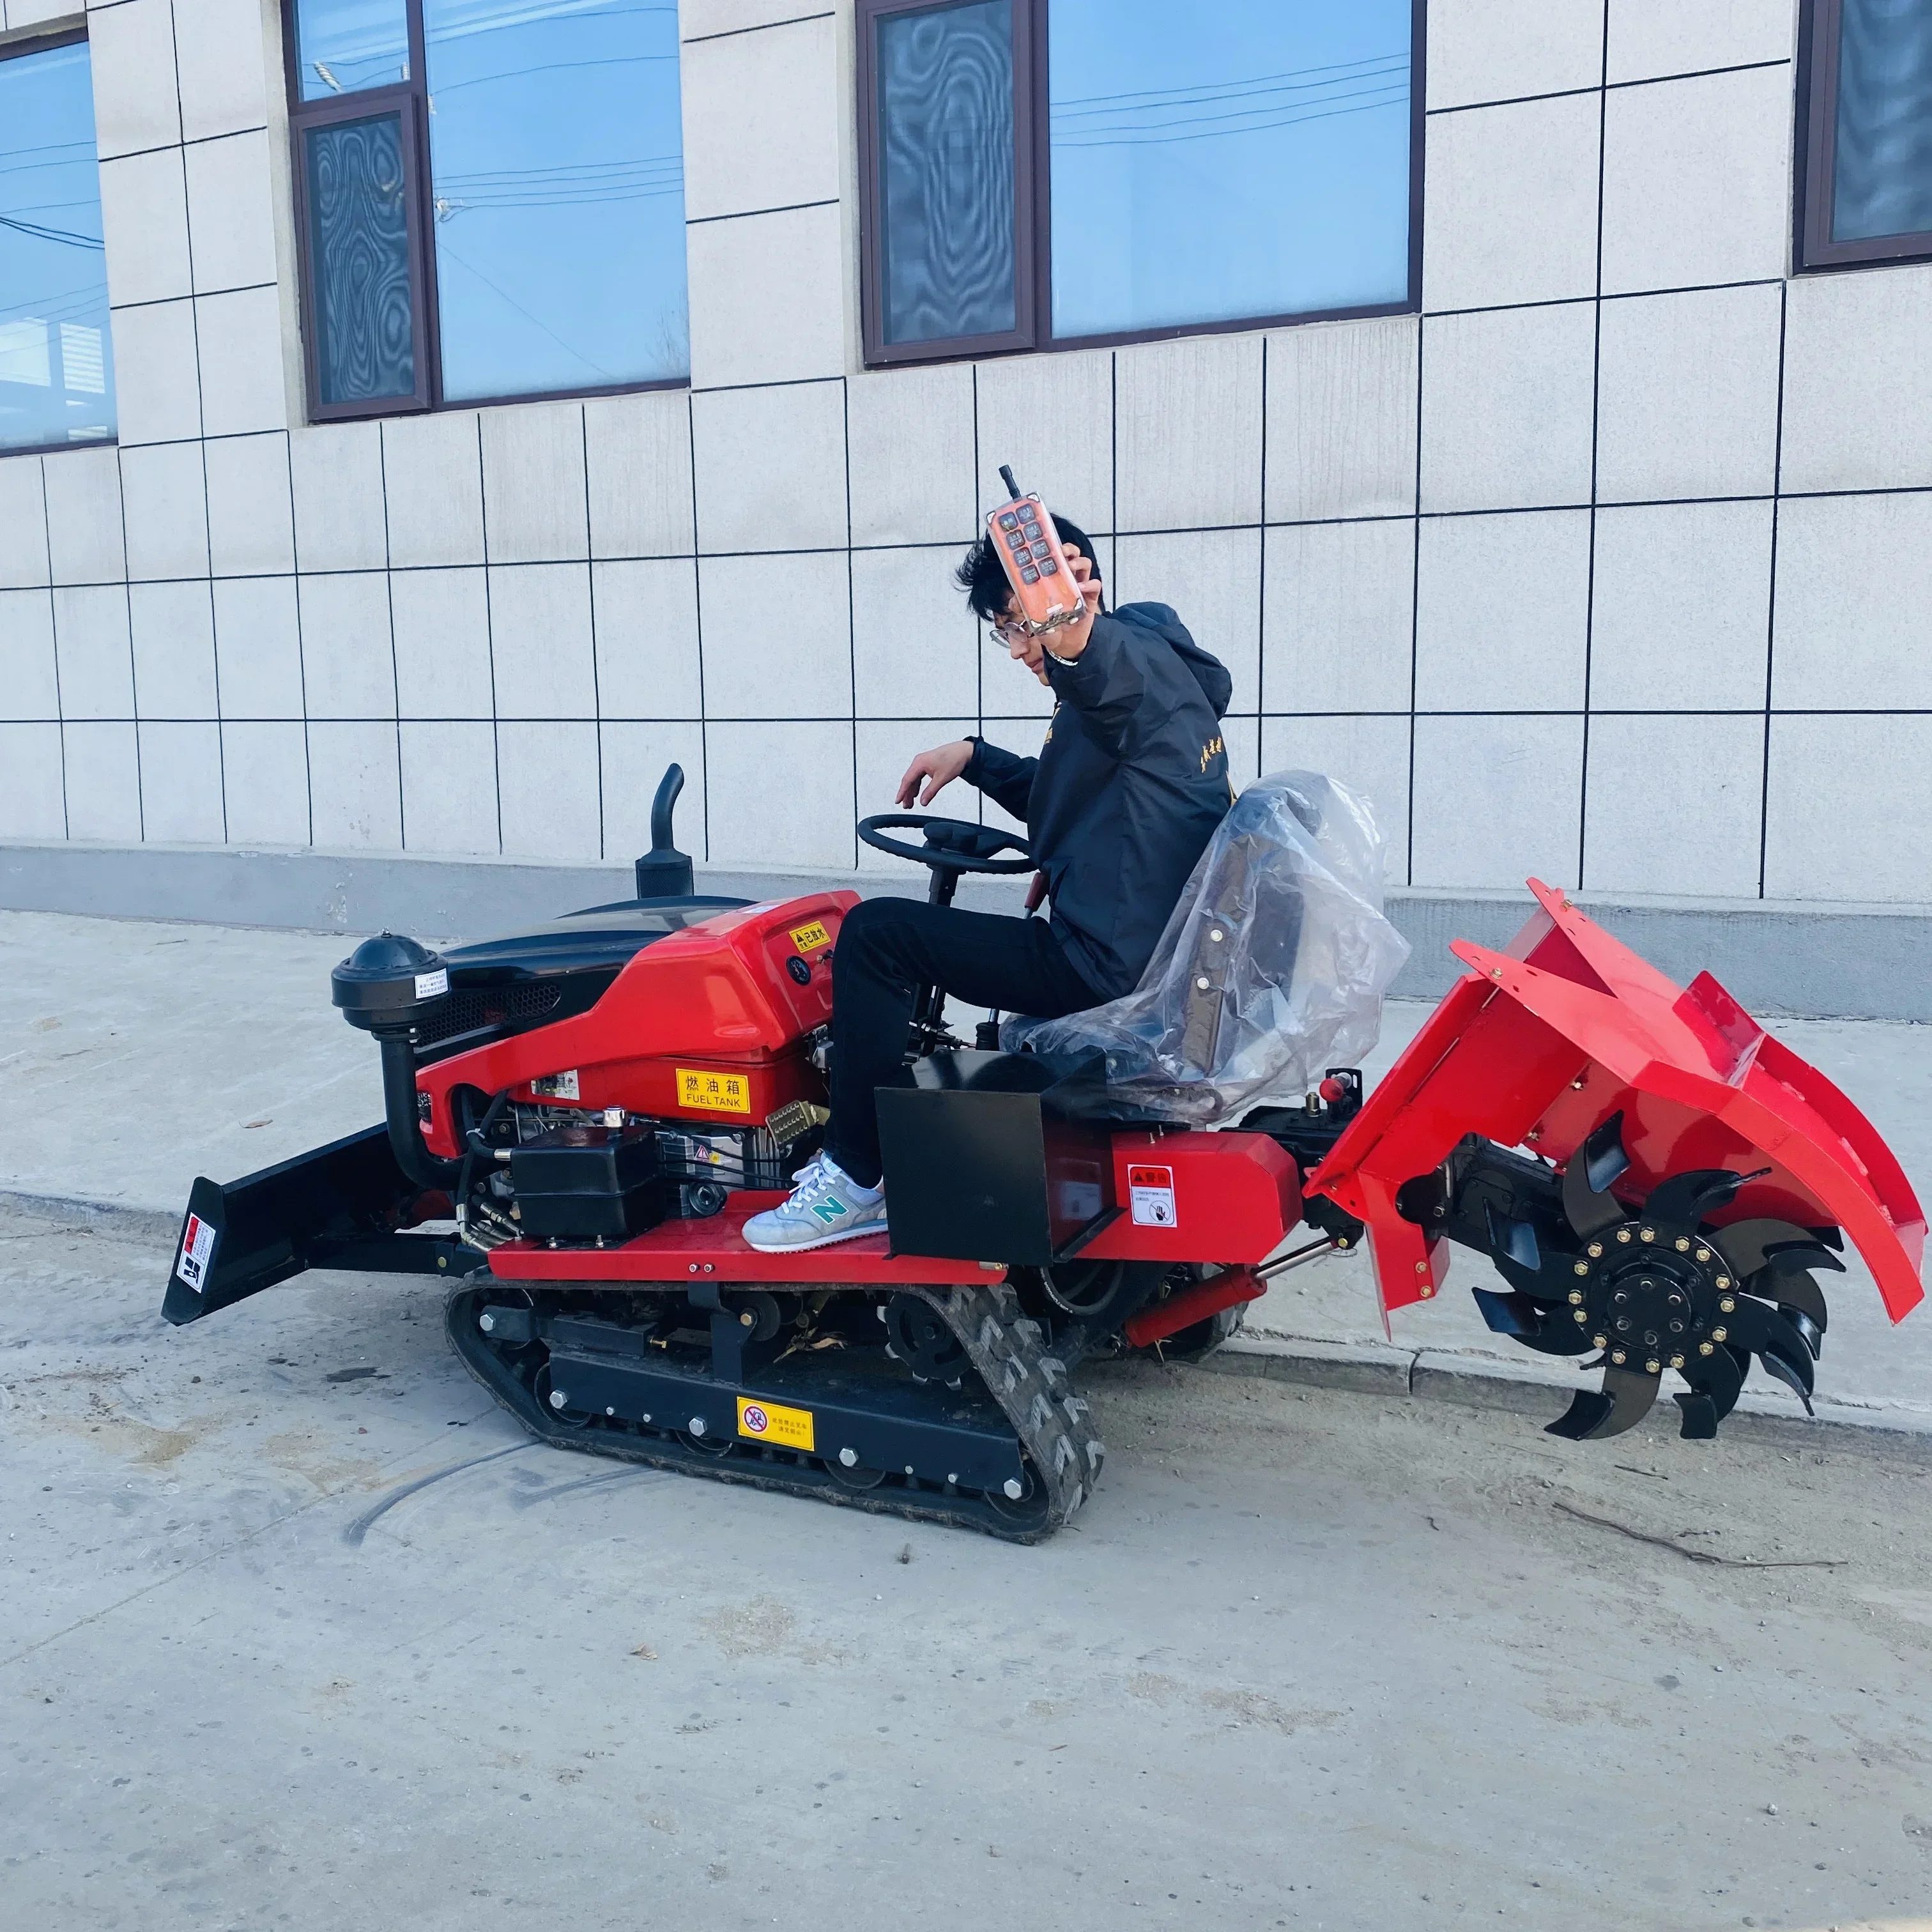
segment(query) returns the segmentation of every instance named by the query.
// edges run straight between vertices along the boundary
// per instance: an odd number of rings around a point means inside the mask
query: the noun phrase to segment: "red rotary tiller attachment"
[[[1708,973],[1684,991],[1595,925],[1562,894],[1532,880],[1540,908],[1504,953],[1460,941],[1452,950],[1469,967],[1306,1185],[1366,1224],[1384,1311],[1432,1298],[1444,1282],[1450,1240],[1488,1256],[1508,1288],[1474,1291],[1489,1328],[1541,1353],[1596,1358],[1605,1370],[1602,1389],[1580,1390],[1550,1432],[1580,1440],[1616,1436],[1642,1419],[1670,1371],[1682,1378],[1682,1434],[1708,1438],[1736,1404],[1752,1357],[1809,1406],[1828,1313],[1815,1270],[1844,1271],[1838,1252],[1847,1234],[1870,1269],[1894,1322],[1919,1302],[1925,1219],[1900,1167],[1868,1120],[1829,1081],[1760,1028]]]

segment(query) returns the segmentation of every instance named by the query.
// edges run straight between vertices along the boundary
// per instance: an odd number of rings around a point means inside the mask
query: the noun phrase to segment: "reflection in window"
[[[1932,232],[1932,11],[1920,0],[1844,0],[1840,22],[1831,239],[1839,242]]]
[[[297,58],[301,95],[304,100],[318,100],[341,94],[396,84],[408,79],[406,0],[300,0],[297,11]]]
[[[1168,0],[1052,0],[1049,12],[1049,133],[1052,181],[1053,334],[1062,338],[1402,302],[1408,292],[1411,0],[1222,0],[1216,5],[1177,8]]]
[[[84,42],[0,59],[0,450],[100,441],[115,435],[116,416],[88,49]]]
[[[416,387],[407,217],[400,116],[392,114],[363,120],[332,122],[305,130],[318,395],[328,405],[410,395]]]
[[[883,334],[890,344],[1010,332],[1016,326],[1014,217],[1012,27],[1011,0],[968,0],[968,4],[882,18],[877,28],[877,100]]]
[[[676,11],[668,0],[423,0],[443,395],[452,400],[609,386],[685,376],[688,358]]]

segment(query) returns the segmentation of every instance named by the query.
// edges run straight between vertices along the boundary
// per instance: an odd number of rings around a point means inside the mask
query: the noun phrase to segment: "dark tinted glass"
[[[1932,8],[1924,0],[1843,0],[1834,159],[1833,240],[1846,241],[1932,231]]]
[[[1051,0],[1049,50],[1054,334],[1066,337],[1402,302],[1408,293],[1409,259],[1411,0]]]
[[[88,50],[82,43],[0,61],[0,449],[99,441],[114,436],[116,417]]]
[[[302,98],[312,100],[408,80],[406,0],[298,0],[296,8],[297,58]]]
[[[405,182],[400,119],[394,114],[304,130],[319,398],[325,405],[410,395],[416,388]]]
[[[610,386],[686,376],[688,355],[676,10],[667,0],[424,0],[443,392],[452,400]]]
[[[885,341],[896,344],[998,333],[1016,327],[1012,20],[1010,0],[971,0],[970,4],[887,16],[878,22],[876,51],[882,326]]]

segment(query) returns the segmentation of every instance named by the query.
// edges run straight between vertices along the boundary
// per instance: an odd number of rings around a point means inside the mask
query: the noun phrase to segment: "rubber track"
[[[691,1449],[672,1436],[601,1424],[589,1426],[563,1423],[544,1408],[476,1327],[475,1312],[501,1292],[500,1286],[455,1287],[446,1301],[446,1327],[454,1351],[472,1376],[533,1436],[551,1446],[627,1460],[718,1480],[784,1492],[874,1513],[976,1530],[1005,1540],[1029,1544],[1046,1540],[1072,1516],[1093,1491],[1106,1459],[1104,1446],[1094,1429],[1086,1402],[1073,1390],[1065,1364],[1047,1352],[1040,1326],[1025,1316],[1011,1286],[1006,1283],[901,1288],[928,1302],[947,1324],[1006,1415],[1044,1490],[1044,1510],[1024,1515],[975,1495],[906,1488],[892,1477],[873,1490],[849,1490],[810,1462],[804,1467],[761,1456],[744,1444],[728,1458]],[[534,1299],[544,1291],[525,1285]]]

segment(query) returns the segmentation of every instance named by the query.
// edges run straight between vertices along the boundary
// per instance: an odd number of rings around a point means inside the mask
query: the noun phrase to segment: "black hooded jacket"
[[[1198,646],[1170,607],[1140,602],[1096,616],[1087,646],[1072,663],[1045,662],[1058,703],[1039,758],[1022,758],[978,739],[964,777],[1028,826],[1033,856],[1047,876],[1053,931],[1100,1001],[1120,996],[1137,985],[1189,875],[1232,800],[1220,721],[1232,695],[1232,678],[1219,662]]]

